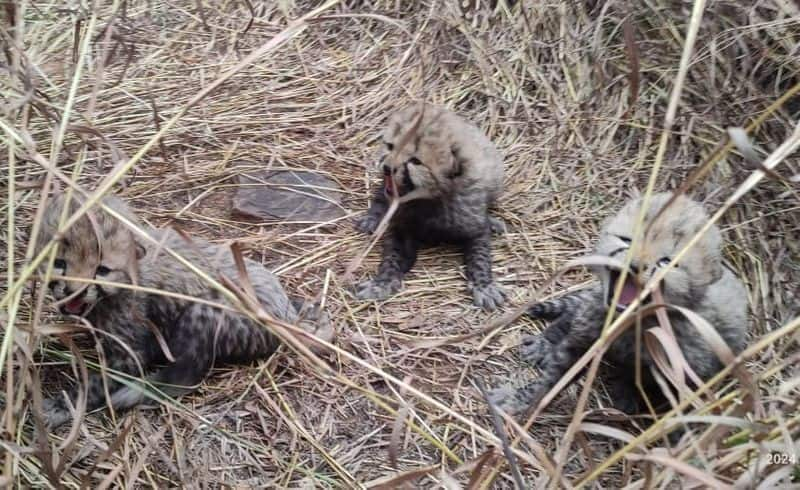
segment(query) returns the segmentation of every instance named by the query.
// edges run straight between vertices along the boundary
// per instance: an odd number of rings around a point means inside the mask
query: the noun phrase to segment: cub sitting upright
[[[691,241],[709,219],[700,203],[680,195],[664,210],[673,194],[661,193],[652,196],[644,217],[645,236],[633,257],[616,305],[616,311],[622,311],[639,296],[639,285],[644,285],[662,268],[670,266],[659,285],[665,303],[694,311],[711,324],[735,354],[744,348],[747,329],[747,292],[742,282],[722,263],[722,241],[719,229],[712,225],[675,265],[669,266],[672,258]],[[604,266],[594,269],[599,280],[588,288],[533,306],[527,314],[551,322],[542,334],[523,339],[521,353],[524,360],[543,369],[543,377],[519,388],[504,387],[494,390],[489,397],[508,413],[518,413],[537,403],[559,380],[600,336],[621,273],[617,268]],[[608,389],[614,406],[624,412],[633,413],[647,408],[635,383],[636,349],[635,329],[632,325],[610,345],[603,359],[607,364],[599,374]],[[667,311],[678,344],[689,365],[701,379],[707,380],[723,367],[714,352],[687,318],[675,310]],[[595,253],[622,262],[629,251],[634,231],[643,203],[641,197],[628,202],[618,213],[603,224]],[[643,389],[656,407],[666,401],[651,371],[656,366],[649,351],[641,345],[641,370]],[[641,319],[642,332],[659,324],[653,313]]]
[[[112,215],[98,208],[89,211],[61,236],[57,236],[58,223],[68,199],[62,193],[45,211],[38,243],[40,248],[55,238],[59,242],[53,272],[57,275],[48,283],[62,313],[84,317],[96,330],[109,368],[134,377],[150,373],[146,379],[167,395],[176,396],[192,391],[216,363],[244,363],[270,355],[279,345],[278,339],[253,320],[236,312],[225,298],[163,249],[167,247],[200,269],[217,278],[221,272],[233,281],[238,278],[238,270],[229,251],[198,239],[189,242],[173,231],[143,229],[160,244],[141,240]],[[248,277],[263,309],[277,319],[297,324],[298,312],[275,277],[258,263],[245,259]],[[139,403],[145,398],[141,390],[118,382],[108,376],[106,381],[112,407],[124,410]],[[71,419],[64,396],[57,396],[44,402],[44,421],[50,429]],[[87,390],[87,411],[104,405],[104,383],[101,374],[90,373]],[[333,336],[325,315],[300,325],[326,341]],[[106,206],[133,223],[140,224],[127,205],[117,197],[109,196],[103,201]],[[165,291],[170,296],[123,287],[134,283],[143,288]],[[69,203],[69,215],[77,211],[78,205],[74,197]],[[79,279],[99,280],[103,283],[86,283]],[[77,394],[77,386],[70,395],[73,404]]]
[[[357,229],[372,234],[389,207],[389,199],[395,191],[402,204],[391,219],[384,241],[382,260],[376,277],[359,285],[355,293],[359,299],[383,299],[398,291],[403,277],[412,267],[422,246],[444,243],[458,244],[463,248],[467,278],[471,287],[474,304],[491,311],[505,302],[505,293],[493,282],[491,266],[491,232],[502,228],[502,222],[489,216],[488,210],[502,191],[504,173],[502,158],[492,143],[477,127],[455,114],[443,108],[420,103],[413,105],[391,116],[383,134],[382,149],[379,163],[384,177],[382,185],[378,186],[367,214],[356,222]]]

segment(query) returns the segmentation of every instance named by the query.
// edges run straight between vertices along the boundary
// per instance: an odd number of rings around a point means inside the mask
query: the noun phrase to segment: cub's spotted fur
[[[379,163],[384,176],[384,183],[376,188],[368,213],[356,223],[358,230],[372,234],[389,207],[389,197],[396,191],[402,203],[392,218],[384,240],[382,260],[376,277],[359,285],[356,294],[361,299],[383,299],[399,290],[403,276],[413,267],[420,247],[442,243],[458,244],[463,248],[467,276],[475,304],[491,311],[505,302],[505,294],[492,280],[491,259],[491,233],[502,229],[502,222],[489,216],[488,210],[503,190],[503,160],[492,143],[477,127],[444,108],[422,104],[416,104],[392,115],[383,134],[382,150]],[[413,133],[407,143],[401,147],[401,141],[412,128]]]
[[[220,273],[235,281],[239,276],[230,252],[197,239],[188,242],[172,230],[147,230],[161,245],[141,241],[119,221],[104,211],[96,209],[76,222],[60,239],[54,269],[56,275],[49,285],[62,313],[83,316],[96,330],[109,368],[136,377],[144,376],[164,393],[174,397],[192,391],[204,378],[212,367],[224,363],[244,363],[270,355],[278,345],[278,340],[264,328],[242,315],[207,304],[115,286],[134,284],[229,306],[225,298],[164,251],[163,247],[170,248],[199,268],[218,278]],[[276,318],[295,323],[299,320],[297,308],[290,300],[276,278],[259,264],[246,259],[247,273],[258,298],[265,310]],[[106,377],[110,401],[116,410],[137,405],[144,397],[141,390],[123,385]],[[38,242],[41,247],[54,238],[66,199],[64,195],[57,196],[45,213]],[[45,400],[45,422],[51,429],[71,419],[64,395]],[[88,379],[87,411],[99,408],[105,401],[102,375],[93,372]],[[300,324],[323,339],[331,339],[332,332],[325,316],[306,320]],[[137,225],[138,221],[124,201],[115,197],[107,197],[103,202],[109,207]],[[163,339],[174,361],[169,361],[157,337]],[[96,279],[103,284],[89,284],[67,278]],[[78,209],[78,203],[73,199],[70,203],[70,214]],[[79,388],[75,387],[70,395],[73,404]]]
[[[600,335],[620,272],[608,267],[600,267],[595,270],[598,282],[586,289],[533,306],[528,312],[530,316],[549,321],[549,325],[541,335],[525,337],[520,348],[523,359],[541,368],[544,374],[541,378],[520,388],[506,387],[496,389],[492,394],[493,401],[510,414],[523,411],[540,400]],[[722,263],[721,234],[717,227],[713,225],[664,277],[659,286],[666,304],[685,307],[700,315],[712,325],[736,354],[744,348],[747,328],[747,296],[744,284]],[[653,195],[645,217],[646,233],[639,251],[631,260],[630,270],[615,309],[621,311],[639,295],[636,280],[643,285],[687,244],[708,219],[701,205],[681,195],[659,216],[655,217],[671,197],[670,192]],[[629,328],[611,345],[604,357],[606,365],[601,374],[615,407],[630,414],[646,408],[635,382],[635,328]],[[604,222],[596,250],[597,254],[623,261],[629,249],[643,199],[638,198],[629,202],[614,216]],[[687,361],[700,378],[707,379],[721,369],[720,361],[693,326],[678,312],[670,311],[668,315],[678,343]],[[644,347],[641,352],[643,384],[649,399],[657,404],[666,401],[651,372],[654,362],[648,350]],[[642,331],[658,325],[656,318],[652,315],[642,318]]]

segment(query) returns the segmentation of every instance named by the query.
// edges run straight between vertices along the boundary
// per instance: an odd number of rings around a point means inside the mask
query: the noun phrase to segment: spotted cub
[[[490,398],[508,413],[518,413],[537,403],[599,337],[620,276],[620,270],[605,266],[596,268],[597,282],[585,289],[533,306],[528,312],[530,316],[551,322],[541,335],[525,337],[520,348],[523,359],[543,370],[542,378],[518,388],[507,386],[494,390]],[[713,225],[682,258],[667,271],[659,286],[666,304],[684,307],[700,315],[714,327],[735,354],[744,348],[747,329],[747,294],[744,285],[722,262],[722,241],[719,229]],[[641,245],[633,257],[615,309],[620,312],[638,297],[640,285],[644,285],[659,269],[669,266],[672,257],[680,251],[709,220],[701,205],[681,195],[659,214],[671,197],[671,192],[652,195],[644,220],[645,234]],[[635,383],[635,328],[631,327],[610,346],[604,357],[606,365],[600,373],[615,407],[630,414],[645,409],[644,401]],[[642,204],[642,197],[629,201],[616,215],[604,222],[595,253],[622,262],[629,250]],[[670,309],[668,316],[678,343],[687,361],[700,378],[708,379],[722,368],[719,360],[691,323],[679,312]],[[641,352],[643,385],[649,399],[657,405],[666,401],[650,370],[656,367],[649,352],[645,347]],[[659,324],[653,314],[642,318],[642,331]]]
[[[502,191],[504,174],[502,157],[489,139],[475,126],[454,113],[443,108],[424,104],[415,104],[393,115],[384,130],[379,165],[383,175],[383,183],[376,188],[369,210],[355,225],[364,233],[372,233],[388,209],[390,197],[398,197],[401,203],[391,220],[383,244],[382,260],[376,277],[359,285],[355,293],[359,299],[384,299],[400,290],[403,276],[413,267],[420,248],[443,243],[456,244],[462,248],[474,304],[490,311],[505,303],[505,293],[492,281],[491,232],[503,229],[502,222],[489,216],[489,209]]]
[[[85,318],[96,330],[109,369],[137,378],[143,376],[166,395],[175,396],[190,392],[202,381],[214,365],[229,363],[245,363],[268,356],[280,345],[278,339],[257,323],[234,311],[227,300],[163,249],[171,249],[200,269],[217,278],[222,274],[235,281],[240,276],[230,251],[195,238],[190,242],[172,230],[143,229],[160,244],[142,240],[110,214],[98,208],[91,210],[62,235],[57,234],[58,223],[68,200],[59,194],[45,212],[38,244],[40,248],[52,240],[59,241],[52,278],[49,287],[62,313]],[[264,310],[274,317],[299,325],[326,341],[332,338],[332,331],[325,315],[300,321],[296,305],[292,303],[276,278],[258,263],[245,259],[247,275]],[[105,379],[113,408],[122,410],[140,403],[145,395],[133,384],[123,384],[109,377]],[[51,429],[71,419],[64,395],[45,400],[45,423]],[[105,402],[104,381],[99,373],[91,373],[87,389],[87,410],[99,409]],[[104,199],[104,204],[131,222],[139,224],[138,219],[121,199],[111,196]],[[74,197],[69,203],[69,214],[78,210]],[[74,403],[79,387],[74,387],[69,396]],[[132,284],[149,291],[135,290],[124,286]],[[87,284],[86,279],[100,281]]]

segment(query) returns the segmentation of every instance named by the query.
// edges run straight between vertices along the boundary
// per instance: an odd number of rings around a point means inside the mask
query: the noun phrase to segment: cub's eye
[[[418,158],[414,157],[413,157],[408,160],[408,163],[410,163],[414,165],[421,165],[422,163]]]
[[[104,276],[110,273],[111,271],[108,267],[101,265],[97,267],[96,271],[96,275]]]
[[[394,148],[394,144],[389,142],[385,142],[385,143],[386,148],[390,151],[393,151]]]
[[[617,236],[618,239],[624,243],[630,245],[631,241],[631,239],[627,237],[619,236]]]
[[[55,259],[53,263],[53,267],[56,269],[60,269],[65,271],[67,266],[65,260],[61,259]]]
[[[659,259],[657,263],[657,266],[660,267],[664,267],[668,265],[671,261],[671,258],[667,257],[662,257],[664,258]],[[674,265],[677,267],[677,264]]]

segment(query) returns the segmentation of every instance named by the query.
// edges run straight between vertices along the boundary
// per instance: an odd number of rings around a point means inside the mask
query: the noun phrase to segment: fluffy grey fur
[[[188,242],[172,230],[147,230],[163,245],[158,247],[148,242],[141,242],[122,224],[106,212],[95,210],[90,212],[92,219],[84,216],[61,238],[55,266],[56,277],[48,284],[63,313],[83,316],[97,329],[108,368],[136,377],[144,376],[167,395],[176,396],[192,391],[200,383],[215,364],[248,362],[268,356],[279,344],[278,339],[257,323],[233,311],[173,297],[136,291],[111,285],[98,285],[63,279],[59,276],[95,279],[121,284],[132,284],[201,299],[228,306],[228,301],[162,249],[170,248],[199,268],[218,278],[221,273],[235,281],[239,275],[230,251],[197,239]],[[299,322],[298,312],[275,277],[258,263],[245,259],[247,272],[260,303],[269,314],[291,323]],[[140,403],[144,396],[140,389],[127,387],[108,377],[106,381],[114,409],[125,409]],[[44,245],[55,236],[60,215],[66,201],[63,195],[57,197],[45,214],[39,244]],[[63,395],[45,401],[46,425],[51,428],[62,424],[71,418]],[[99,408],[104,402],[103,378],[99,373],[92,373],[89,378],[87,410]],[[330,338],[331,330],[324,315],[300,323],[321,337]],[[107,197],[104,203],[136,224],[137,219],[123,201],[115,197]],[[159,344],[156,332],[163,338],[175,362],[170,362]],[[78,387],[74,387],[69,396],[74,402]],[[79,207],[73,199],[70,207],[72,213]]]
[[[393,218],[384,239],[382,260],[376,277],[359,285],[355,294],[361,299],[383,299],[400,290],[403,276],[413,267],[420,248],[441,243],[457,244],[463,249],[467,276],[475,305],[492,311],[505,301],[505,293],[492,281],[491,232],[504,230],[502,222],[489,216],[488,210],[501,192],[503,183],[503,165],[501,156],[488,138],[475,126],[453,113],[440,107],[425,105],[423,118],[408,143],[401,148],[399,143],[417,121],[424,106],[418,103],[391,117],[383,134],[383,148],[379,164],[384,176],[384,183],[376,189],[368,213],[357,222],[357,229],[372,234],[389,207],[389,196],[396,191],[402,203]]]
[[[532,317],[550,321],[542,335],[525,337],[520,348],[523,359],[543,370],[541,378],[520,388],[502,387],[492,391],[491,399],[509,413],[518,413],[537,403],[600,336],[620,271],[601,266],[594,271],[600,280],[588,288],[533,306],[528,313]],[[745,346],[747,327],[747,295],[744,285],[722,262],[720,231],[714,225],[663,279],[660,286],[666,303],[685,307],[697,313],[711,324],[736,354]],[[618,311],[624,309],[638,293],[636,282],[643,285],[680,250],[708,220],[700,204],[680,195],[656,220],[656,215],[672,196],[668,192],[652,196],[645,220],[649,225],[642,246],[631,261],[631,270],[617,306]],[[601,377],[608,389],[614,406],[628,414],[645,409],[644,401],[635,383],[635,328],[630,328],[611,345],[605,355]],[[722,368],[719,360],[691,323],[681,314],[673,311],[668,314],[678,343],[688,363],[701,379],[708,379]],[[604,223],[596,249],[596,254],[622,260],[628,252],[642,202],[639,197],[626,204],[619,213]],[[656,405],[662,405],[665,399],[651,372],[656,366],[646,347],[641,353],[643,384],[649,399]],[[642,318],[642,331],[658,325],[655,315]]]

